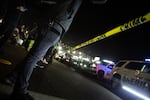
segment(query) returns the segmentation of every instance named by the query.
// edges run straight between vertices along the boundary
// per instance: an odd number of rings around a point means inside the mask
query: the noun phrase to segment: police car
[[[102,60],[100,64],[97,64],[96,69],[96,74],[98,79],[109,79],[109,75],[112,71],[113,68],[115,64],[114,62],[107,60]]]
[[[110,75],[111,84],[112,88],[114,88],[115,89],[120,87],[125,90],[145,100],[150,100],[150,62],[143,61],[131,60],[119,60],[121,61],[117,62]]]

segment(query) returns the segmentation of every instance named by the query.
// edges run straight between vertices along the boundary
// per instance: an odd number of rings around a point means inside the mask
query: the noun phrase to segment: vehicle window
[[[108,65],[108,68],[111,69],[112,69],[114,65]]]
[[[130,69],[135,70],[141,70],[145,65],[145,63],[139,63],[135,62],[131,62],[124,67]]]
[[[150,73],[150,64],[145,64],[144,68],[143,68],[142,72],[146,73]]]
[[[102,61],[101,64],[105,66],[106,66],[110,63],[104,62]]]
[[[118,62],[116,65],[116,67],[120,67],[124,64],[126,63],[124,62]]]

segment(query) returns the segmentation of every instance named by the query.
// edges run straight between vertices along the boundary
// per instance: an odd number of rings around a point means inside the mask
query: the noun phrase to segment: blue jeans
[[[60,39],[60,38],[69,28],[78,9],[80,6],[82,0],[64,0],[64,2],[57,3],[59,4],[57,5],[56,3],[56,8],[58,8],[59,12],[56,16],[53,22],[49,27],[45,28],[42,29],[41,34],[41,35],[37,40],[33,46],[33,47],[29,53],[22,62],[17,65],[16,69],[18,69],[17,72],[18,73],[17,78],[13,92],[18,93],[23,93],[23,94],[27,93],[27,88],[29,84],[28,82],[30,78],[34,68],[34,66],[46,53],[49,48],[57,43]],[[62,10],[61,8],[62,6]]]

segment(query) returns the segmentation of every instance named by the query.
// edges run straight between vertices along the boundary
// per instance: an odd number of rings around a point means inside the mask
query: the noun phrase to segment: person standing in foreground
[[[82,0],[59,0],[61,1],[57,2],[54,8],[54,11],[56,11],[55,15],[52,20],[48,23],[47,27],[43,27],[45,28],[40,31],[45,35],[40,36],[40,38],[38,38],[30,52],[28,54],[22,62],[21,62],[16,66],[18,73],[14,88],[13,87],[13,91],[11,95],[11,99],[14,100],[34,100],[34,98],[28,94],[28,90],[27,89],[29,85],[29,80],[33,71],[35,65],[46,53],[49,48],[57,43],[60,39],[63,34],[67,32],[79,8],[82,3]]]

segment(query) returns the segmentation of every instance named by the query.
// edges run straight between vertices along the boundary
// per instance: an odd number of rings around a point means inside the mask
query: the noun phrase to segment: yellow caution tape
[[[93,38],[78,45],[77,45],[71,49],[72,51],[80,48],[93,43],[103,39],[107,37],[109,37],[115,34],[119,33],[123,31],[125,31],[129,29],[142,24],[150,21],[150,11],[149,13],[145,14],[147,15],[141,16],[130,21],[129,22],[119,26],[105,33],[100,35]]]

